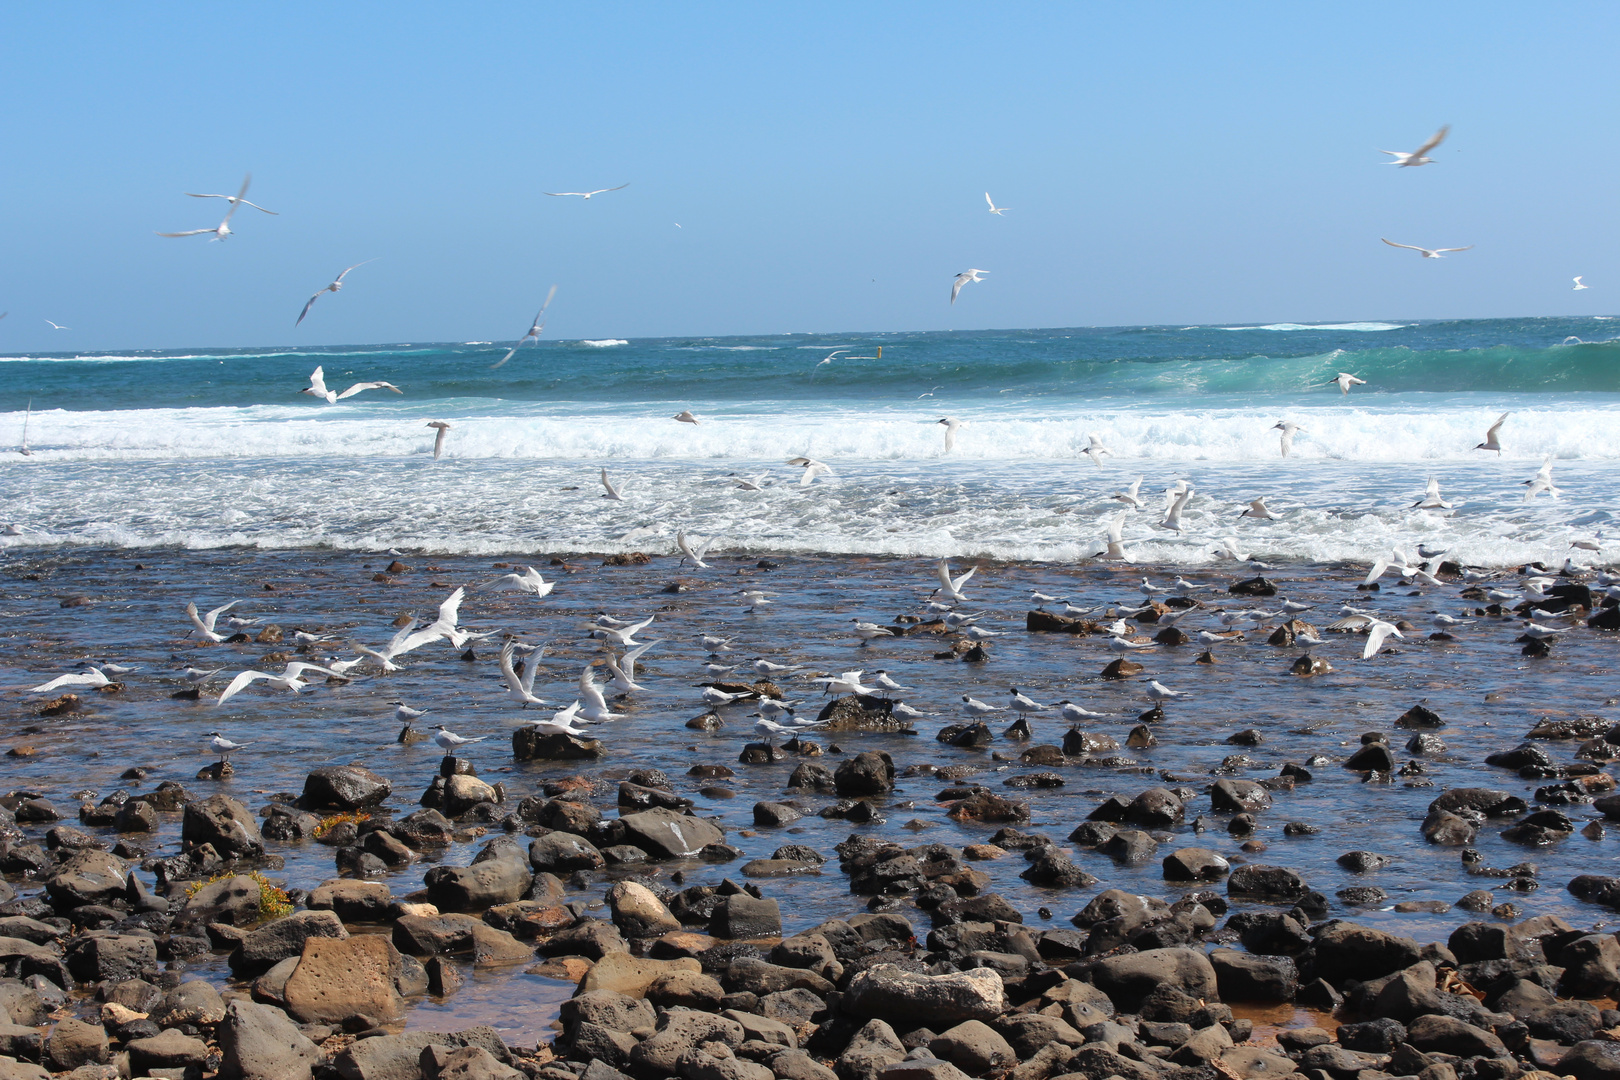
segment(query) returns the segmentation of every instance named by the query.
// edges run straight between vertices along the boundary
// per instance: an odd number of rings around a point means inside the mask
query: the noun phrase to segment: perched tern
[[[434,742],[447,753],[451,753],[462,746],[482,741],[488,736],[481,736],[468,738],[460,736],[450,731],[443,725],[434,725],[433,729],[436,733],[433,738]]]
[[[244,744],[233,741],[225,737],[219,731],[213,731],[204,734],[210,738],[210,748],[216,752],[220,753],[222,759],[227,761],[231,752],[247,748],[250,744]]]
[[[395,717],[396,721],[407,724],[424,715],[431,710],[423,709],[419,710],[408,706],[401,700],[394,700],[386,703],[395,706]]]
[[[1010,699],[1009,708],[1022,714],[1044,713],[1052,710],[1055,706],[1048,704],[1040,704],[1019,691],[1016,687],[1011,687],[1010,692]]]
[[[1184,696],[1185,692],[1171,690],[1155,680],[1147,680],[1148,687],[1145,693],[1147,697],[1159,704],[1177,697]]]
[[[964,710],[970,715],[977,717],[984,716],[997,711],[1006,711],[1003,707],[989,704],[975,699],[968,695],[964,694],[961,699],[964,704]]]

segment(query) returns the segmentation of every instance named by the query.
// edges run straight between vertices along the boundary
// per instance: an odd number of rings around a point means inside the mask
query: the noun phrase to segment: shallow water
[[[1614,715],[1617,636],[1575,629],[1543,660],[1520,656],[1518,622],[1484,619],[1459,631],[1456,642],[1392,641],[1398,652],[1360,661],[1361,638],[1335,634],[1318,650],[1337,670],[1309,680],[1287,674],[1298,649],[1271,648],[1261,638],[1216,648],[1216,665],[1193,665],[1198,645],[1135,654],[1150,675],[1186,696],[1169,704],[1154,749],[1120,750],[1137,768],[1062,767],[1063,788],[1003,790],[1002,780],[1031,769],[1015,762],[1024,745],[1004,738],[986,752],[945,748],[933,734],[961,719],[961,694],[1000,704],[1012,685],[1043,701],[1066,698],[1109,715],[1088,729],[1124,739],[1147,703],[1141,681],[1107,682],[1097,675],[1113,656],[1098,638],[1024,632],[1032,588],[1088,605],[1137,600],[1141,575],[1170,583],[1152,568],[985,562],[965,590],[996,636],[984,664],[936,660],[933,636],[857,646],[849,621],[918,613],[936,582],[932,560],[870,556],[779,556],[768,571],[751,558],[717,558],[706,572],[661,557],[644,566],[602,567],[599,555],[539,568],[558,585],[546,600],[474,592],[462,606],[462,625],[551,643],[535,692],[562,705],[574,699],[580,667],[600,652],[580,627],[594,612],[657,618],[641,640],[662,639],[640,665],[648,691],[626,705],[629,717],[597,729],[612,753],[597,766],[512,761],[508,737],[525,717],[504,698],[491,644],[469,663],[442,643],[408,654],[404,671],[290,694],[254,687],[223,706],[170,700],[180,666],[255,668],[277,646],[205,646],[186,636],[185,601],[207,608],[241,597],[237,613],[381,645],[402,612],[429,613],[452,588],[498,575],[490,557],[404,555],[412,570],[383,583],[372,579],[390,558],[366,553],[17,548],[0,563],[0,676],[7,747],[33,746],[33,756],[7,760],[8,787],[38,790],[71,815],[74,791],[146,790],[169,778],[202,796],[220,789],[258,808],[275,792],[297,792],[311,767],[358,761],[394,781],[387,809],[407,813],[436,773],[441,753],[430,744],[400,747],[390,699],[401,698],[462,735],[488,737],[469,754],[481,775],[518,799],[565,774],[642,766],[660,768],[753,859],[791,842],[827,851],[853,832],[872,831],[907,844],[984,842],[999,826],[954,823],[934,797],[947,783],[911,776],[879,808],[887,822],[863,827],[811,815],[782,830],[753,828],[752,803],[780,797],[795,762],[743,767],[736,757],[754,733],[746,716],[709,735],[682,726],[701,712],[702,632],[731,636],[734,658],[810,664],[824,672],[884,669],[913,691],[905,699],[931,715],[915,736],[860,734],[815,737],[844,751],[887,750],[899,768],[926,763],[976,766],[973,780],[1031,803],[1034,830],[1063,839],[1107,795],[1132,795],[1171,776],[1202,792],[1225,756],[1246,752],[1254,762],[1236,774],[1258,780],[1318,753],[1332,760],[1259,817],[1264,852],[1246,856],[1202,795],[1188,806],[1213,824],[1199,836],[1189,820],[1160,847],[1209,846],[1231,859],[1290,865],[1329,898],[1346,885],[1381,885],[1391,900],[1377,910],[1334,905],[1334,913],[1435,941],[1475,914],[1396,914],[1396,901],[1445,900],[1506,882],[1466,873],[1457,849],[1428,847],[1417,830],[1429,802],[1447,787],[1490,786],[1529,798],[1540,784],[1482,764],[1485,754],[1514,746],[1541,716]],[[1576,902],[1562,887],[1575,874],[1612,871],[1617,839],[1573,837],[1535,851],[1501,840],[1498,820],[1474,844],[1491,868],[1534,861],[1542,884],[1534,893],[1497,892],[1530,914],[1559,914],[1578,926],[1602,923],[1608,913]],[[493,1019],[517,1043],[543,1038],[567,987],[513,971],[480,973],[456,998],[418,1008],[411,1023],[446,1028]],[[1174,898],[1186,891],[1163,882],[1157,857],[1134,867],[1064,844],[1079,865],[1102,880],[1093,890],[1055,891],[1026,885],[1018,853],[980,866],[1032,925],[1043,905],[1064,921],[1107,886]],[[1323,626],[1345,601],[1418,622],[1432,609],[1462,614],[1457,587],[1356,593],[1360,573],[1288,568],[1268,573],[1291,599],[1321,605],[1305,617]],[[1420,701],[1441,715],[1448,751],[1414,780],[1372,784],[1338,766],[1369,730],[1385,731],[1405,762],[1395,718]],[[89,713],[45,720],[24,688],[76,667],[82,658],[145,665],[118,695],[87,694]],[[783,904],[788,933],[864,909],[833,861],[818,875],[760,884]],[[330,847],[270,842],[290,885],[307,889],[334,874]],[[204,733],[216,728],[250,747],[234,756],[235,776],[217,785],[193,778],[211,760]],[[734,799],[708,799],[686,769],[709,762],[732,766]],[[1393,866],[1362,876],[1343,871],[1334,858],[1358,848],[1396,857]],[[741,865],[660,864],[659,874],[683,869],[688,885],[718,881]],[[736,591],[750,586],[782,593],[767,609],[748,615]],[[396,896],[418,888],[427,865],[411,865],[388,878]],[[1065,724],[1036,717],[1035,743],[1060,743]],[[180,816],[168,814],[154,851],[177,849]],[[1223,740],[1245,727],[1264,733],[1258,748],[1231,747]],[[1572,762],[1575,743],[1544,744],[1559,763]],[[1284,837],[1290,820],[1321,827],[1315,836]],[[134,764],[152,770],[140,786],[118,780]],[[793,683],[790,694],[817,709],[815,689]],[[1224,586],[1233,575],[1203,570],[1189,576]],[[468,862],[476,844],[445,852],[445,862]],[[1600,816],[1589,807],[1570,807],[1577,826]],[[1218,628],[1212,619],[1186,618],[1187,629]],[[62,599],[83,595],[89,606],[61,607]],[[1224,596],[1228,609],[1258,604]],[[818,809],[831,797],[799,796]]]

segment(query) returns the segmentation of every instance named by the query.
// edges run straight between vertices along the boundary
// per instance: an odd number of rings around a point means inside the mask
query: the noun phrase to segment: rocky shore
[[[1549,914],[1526,919],[1482,889],[1457,900],[1480,917],[1429,943],[1331,915],[1370,896],[1329,899],[1286,866],[1232,862],[1209,847],[1172,845],[1190,816],[1197,834],[1221,821],[1233,837],[1310,771],[1288,765],[1272,780],[1155,786],[1083,806],[1067,836],[1028,831],[1029,809],[1013,795],[955,781],[966,770],[800,743],[744,748],[739,764],[801,754],[783,795],[726,818],[697,817],[670,777],[655,769],[601,769],[551,781],[526,796],[480,779],[471,760],[446,756],[411,814],[383,811],[394,783],[360,765],[324,766],[256,811],[224,793],[197,798],[177,783],[81,805],[75,828],[48,801],[20,791],[0,801],[0,918],[0,1080],[41,1076],[373,1080],[660,1080],[952,1080],[965,1076],[1019,1080],[1255,1080],[1299,1072],[1311,1080],[1503,1080],[1542,1073],[1588,1080],[1620,1079],[1620,940]],[[488,1026],[444,1034],[403,1028],[413,1002],[454,997],[471,970],[520,966],[577,984],[550,1044],[510,1047]],[[1485,787],[1439,790],[1421,830],[1429,845],[1467,845],[1485,823],[1512,817],[1526,844],[1575,828],[1564,814]],[[899,774],[937,783],[952,818],[984,833],[976,844],[902,843],[878,833]],[[792,842],[745,863],[726,835],[780,829],[808,814],[851,822],[852,833],[830,853]],[[805,926],[792,917],[796,877],[835,868],[849,880],[850,915]],[[267,842],[330,845],[338,875],[306,891],[277,885]],[[1078,848],[1163,867],[1161,896],[1105,888],[1070,857]],[[432,865],[416,891],[397,896],[382,877],[471,839],[482,845],[467,865]],[[1011,877],[1042,886],[1071,909],[1021,913],[996,890]],[[1595,911],[1620,906],[1620,878],[1582,874],[1565,887]],[[1292,1005],[1305,1012],[1259,1038],[1245,1010]],[[148,857],[140,843],[178,816],[182,852]],[[187,969],[223,954],[233,978],[223,991]],[[1076,743],[1023,751],[1058,762],[1108,749]],[[1534,889],[1534,866],[1488,872],[1506,889]],[[1370,737],[1353,765],[1375,775],[1389,745]],[[1386,856],[1350,850],[1337,861],[1359,873],[1378,869]],[[694,783],[723,784],[731,766],[692,766]],[[1587,801],[1607,774],[1588,769],[1572,780]],[[1553,733],[1604,745],[1614,730]],[[1620,817],[1620,801],[1604,795],[1594,808]]]

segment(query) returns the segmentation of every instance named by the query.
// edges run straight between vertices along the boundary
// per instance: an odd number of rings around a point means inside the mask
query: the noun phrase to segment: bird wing
[[[656,616],[650,616],[650,617],[624,628],[621,634],[621,639],[627,639],[632,638],[635,634],[655,620]]]
[[[960,274],[955,277],[951,293],[951,305],[955,302],[959,293],[964,285],[971,279],[969,274]]]
[[[994,203],[987,191],[984,193],[987,204],[992,211],[996,210]]]
[[[1107,530],[1107,538],[1110,544],[1117,544],[1122,542],[1122,532],[1124,523],[1129,511],[1121,511],[1110,523]]]
[[[413,618],[399,629],[382,652],[383,657],[390,659],[406,650],[403,648],[404,644],[421,625],[419,620]]]
[[[1497,434],[1510,413],[1504,413],[1489,428],[1487,434],[1487,442],[1496,441]]]
[[[621,497],[617,489],[611,483],[606,472],[605,467],[601,471],[601,481],[609,496],[614,499],[620,499]]]
[[[337,275],[332,284],[340,284],[345,276],[354,269],[366,264],[372,261],[376,261],[373,259],[368,259],[359,264],[355,264],[345,269]]]
[[[1393,625],[1380,621],[1375,621],[1369,626],[1367,643],[1364,647],[1362,655],[1363,659],[1369,658],[1377,652],[1391,633],[1398,633]]]
[[[382,381],[374,381],[354,384],[335,396],[340,400],[357,394],[364,391],[374,389],[387,389],[399,394],[404,393],[397,387],[390,383]]]
[[[1470,245],[1462,247],[1451,247],[1436,249],[1432,249],[1437,252],[1459,252],[1472,249],[1475,245]]]
[[[955,587],[952,583],[948,561],[942,558],[937,567],[937,575],[943,590],[948,593],[954,591]]]
[[[539,668],[539,662],[544,655],[547,644],[543,643],[536,647],[526,664],[521,683],[523,694],[533,697],[532,687]]]
[[[164,237],[176,238],[216,232],[218,228],[210,228],[208,229],[201,229],[178,232],[158,232],[157,235]]]
[[[279,216],[278,212],[271,211],[253,202],[243,199],[237,199],[241,204],[249,206],[268,214],[275,216]]]
[[[1412,158],[1420,158],[1438,146],[1445,138],[1449,131],[1449,125],[1444,125],[1412,154]]]
[[[1426,499],[1430,498],[1438,500],[1440,497],[1440,485],[1437,478],[1431,478],[1428,482],[1426,490]]]
[[[1397,243],[1390,241],[1385,238],[1379,238],[1387,245],[1395,247],[1418,251],[1423,251],[1427,250],[1417,246]]]
[[[295,323],[295,328],[302,322],[320,295],[328,290],[324,288],[312,295],[302,310],[300,315]]]
[[[523,689],[522,681],[516,673],[513,663],[513,656],[515,651],[516,643],[514,639],[509,639],[503,646],[499,659],[500,668],[503,679],[512,690],[522,693]]]
[[[662,639],[656,639],[650,642],[644,643],[627,651],[618,661],[629,681],[634,681],[636,665],[641,656],[654,645],[658,644]]]
[[[435,460],[439,460],[447,435],[448,425],[439,425],[436,434],[433,453]]]
[[[960,590],[963,585],[977,572],[978,567],[974,566],[958,577],[951,582],[953,590]]]
[[[621,190],[631,185],[628,183],[607,189],[601,189],[597,191],[594,191],[590,194],[598,194]]]
[[[339,673],[329,668],[303,661],[294,661],[287,664],[282,677],[293,679],[302,677],[305,672],[314,671],[329,675],[338,675]]]
[[[452,628],[457,625],[459,614],[459,607],[465,596],[465,587],[458,587],[440,604],[438,622]]]
[[[204,628],[211,632],[215,629],[216,622],[219,616],[242,601],[234,600],[228,603],[207,612],[202,621]]]
[[[226,689],[215,702],[216,706],[222,705],[229,699],[255,681],[272,678],[271,674],[254,670],[244,670],[236,675]]]

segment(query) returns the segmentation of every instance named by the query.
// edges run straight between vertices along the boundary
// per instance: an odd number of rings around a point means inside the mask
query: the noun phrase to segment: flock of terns
[[[1299,617],[1318,606],[1278,597],[1268,602],[1275,610],[1207,605],[1196,598],[1222,585],[1178,578],[1168,587],[1140,578],[1140,600],[1081,606],[1037,590],[1030,602],[1068,618],[1092,617],[1105,650],[1123,658],[1194,640],[1205,649],[1242,640],[1245,634],[1285,627],[1284,647],[1319,648],[1328,642]],[[530,714],[523,725],[544,736],[586,737],[591,727],[624,719],[633,696],[646,690],[637,663],[665,638],[637,640],[657,619],[656,615],[626,621],[601,611],[582,627],[604,654],[584,665],[560,708],[536,694],[535,685],[548,643],[527,644],[506,633],[498,657],[505,698]],[[883,670],[817,674],[805,663],[780,663],[764,657],[730,662],[732,638],[701,632],[695,639],[706,655],[697,701],[724,721],[745,711],[766,740],[814,729],[819,722],[795,715],[799,702],[748,687],[748,679],[799,680],[830,694],[887,698],[890,714],[911,723],[929,716],[897,696],[912,691]],[[462,627],[459,614],[469,586],[452,590],[429,619],[406,617],[387,643],[375,647],[345,637],[351,656],[289,661],[280,672],[187,667],[177,676],[191,688],[182,695],[199,699],[209,682],[228,680],[212,705],[222,706],[258,682],[275,691],[302,693],[317,675],[338,683],[401,671],[403,656],[440,641],[468,660],[471,646],[502,632]],[[1524,636],[1546,643],[1581,626],[1578,612],[1543,610],[1559,578],[1532,575],[1513,588],[1498,587],[1493,574],[1464,570],[1464,585],[1480,589],[1507,622],[1506,606],[1518,603]],[[937,620],[944,633],[978,646],[1012,632],[979,625],[989,611],[963,611],[977,566],[956,574],[947,559],[940,559],[918,621]],[[976,722],[1007,711],[1026,721],[1051,712],[1072,726],[1106,716],[1067,699],[1043,704],[1013,686],[1005,706],[961,694],[962,712]],[[193,601],[183,608],[194,636],[214,646],[247,643],[259,619],[231,614],[239,599],[202,612]],[[1407,639],[1401,627],[1379,612],[1346,604],[1323,631],[1364,635],[1361,660],[1379,655],[1390,638]],[[1413,588],[1443,588],[1436,572],[1445,553],[1420,547],[1416,557],[1398,549],[1374,562],[1362,584],[1370,585],[1392,572]],[[140,668],[103,662],[28,688],[34,694],[106,686]],[[533,566],[470,586],[477,593],[511,592],[542,601],[555,589]],[[858,650],[898,636],[897,626],[851,619]],[[1467,617],[1432,611],[1433,638],[1443,640],[1488,616]],[[1187,694],[1144,676],[1142,694],[1156,710]],[[448,753],[490,736],[461,736],[440,723],[432,727],[434,743]],[[289,636],[301,651],[329,650],[338,636],[294,629]],[[681,533],[682,562],[704,570],[708,543],[695,544]],[[222,759],[253,744],[236,742],[216,730],[205,734]],[[1620,599],[1620,576],[1597,571],[1593,592]],[[765,608],[778,593],[752,588],[740,590],[751,614]],[[388,702],[406,726],[427,713],[396,698]],[[1172,518],[1185,505],[1192,488],[1181,484],[1167,492]],[[1258,498],[1240,516],[1265,519],[1274,517]],[[1160,638],[1146,638],[1136,618],[1149,612]],[[1115,497],[1139,506],[1139,481]],[[1600,553],[1601,536],[1571,546]],[[1126,510],[1111,528],[1110,552],[1115,548]],[[1591,569],[1566,562],[1564,573],[1590,575]],[[1431,481],[1429,497],[1418,505],[1438,503],[1438,485]],[[1211,619],[1211,625],[1189,634],[1194,619]],[[1172,627],[1184,636],[1174,641],[1159,640]]]

